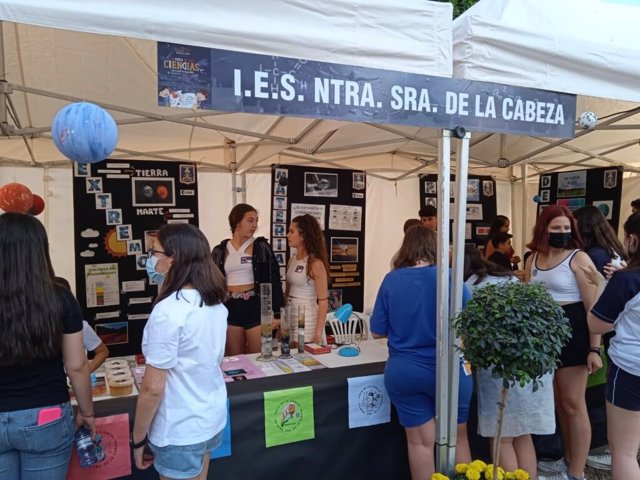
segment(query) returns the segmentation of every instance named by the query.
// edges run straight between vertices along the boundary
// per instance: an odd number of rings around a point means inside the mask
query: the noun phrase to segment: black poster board
[[[557,172],[541,175],[539,180],[537,216],[550,204],[561,204],[573,211],[586,205],[596,205],[608,220],[617,233],[619,224],[623,174],[623,167],[605,167],[565,172]]]
[[[146,251],[154,247],[155,233],[163,223],[190,223],[198,226],[197,174],[195,165],[186,163],[139,161],[116,162],[107,160],[96,164],[74,164],[73,183],[74,207],[74,238],[76,274],[76,294],[85,318],[108,347],[111,356],[128,355],[140,352],[143,331],[159,286],[150,282],[146,272]]]
[[[465,234],[465,242],[474,244],[482,249],[487,241],[490,226],[497,214],[496,187],[496,181],[490,176],[483,176],[469,175],[467,186],[467,200]],[[437,174],[420,175],[420,206],[431,205],[437,208]],[[450,202],[454,203],[455,191],[454,187],[455,175],[451,175]]]
[[[330,269],[329,276],[329,311],[335,310],[343,304],[350,303],[355,311],[363,311],[364,279],[365,272],[364,261],[366,184],[366,173],[361,171],[294,166],[274,166],[272,170],[272,191],[271,244],[281,267],[281,279],[285,279],[290,252],[287,243],[286,233],[292,218],[304,214],[311,214],[318,220],[325,235]]]

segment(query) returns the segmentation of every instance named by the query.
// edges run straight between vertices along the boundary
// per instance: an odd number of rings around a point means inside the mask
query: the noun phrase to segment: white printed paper
[[[380,424],[390,422],[390,401],[384,385],[384,374],[376,375],[348,378],[348,390],[349,428],[355,428]]]
[[[116,305],[119,305],[120,301],[118,285],[118,267],[117,263],[100,264],[86,265],[85,270],[86,298],[87,308],[91,308]]]

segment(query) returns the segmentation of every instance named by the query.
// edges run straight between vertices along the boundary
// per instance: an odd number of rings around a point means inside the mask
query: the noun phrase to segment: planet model
[[[161,185],[156,188],[156,192],[158,195],[162,200],[166,200],[168,198],[169,192],[167,187],[163,185]]]
[[[145,198],[150,198],[153,196],[154,192],[153,188],[149,185],[145,185],[143,188],[143,194]]]

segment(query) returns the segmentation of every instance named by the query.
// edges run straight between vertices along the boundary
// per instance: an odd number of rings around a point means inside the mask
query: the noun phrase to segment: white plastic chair
[[[335,339],[335,343],[339,345],[344,344],[359,343],[361,339],[366,339],[368,336],[368,322],[364,315],[357,312],[353,312],[346,323],[341,322],[331,313],[327,314],[326,322],[330,327],[333,335]],[[358,333],[358,325],[360,330]]]

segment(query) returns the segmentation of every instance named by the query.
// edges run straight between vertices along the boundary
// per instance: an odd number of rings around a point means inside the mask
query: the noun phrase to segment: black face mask
[[[572,238],[572,232],[552,232],[548,234],[548,240],[551,247],[558,248],[565,248],[570,242]]]

